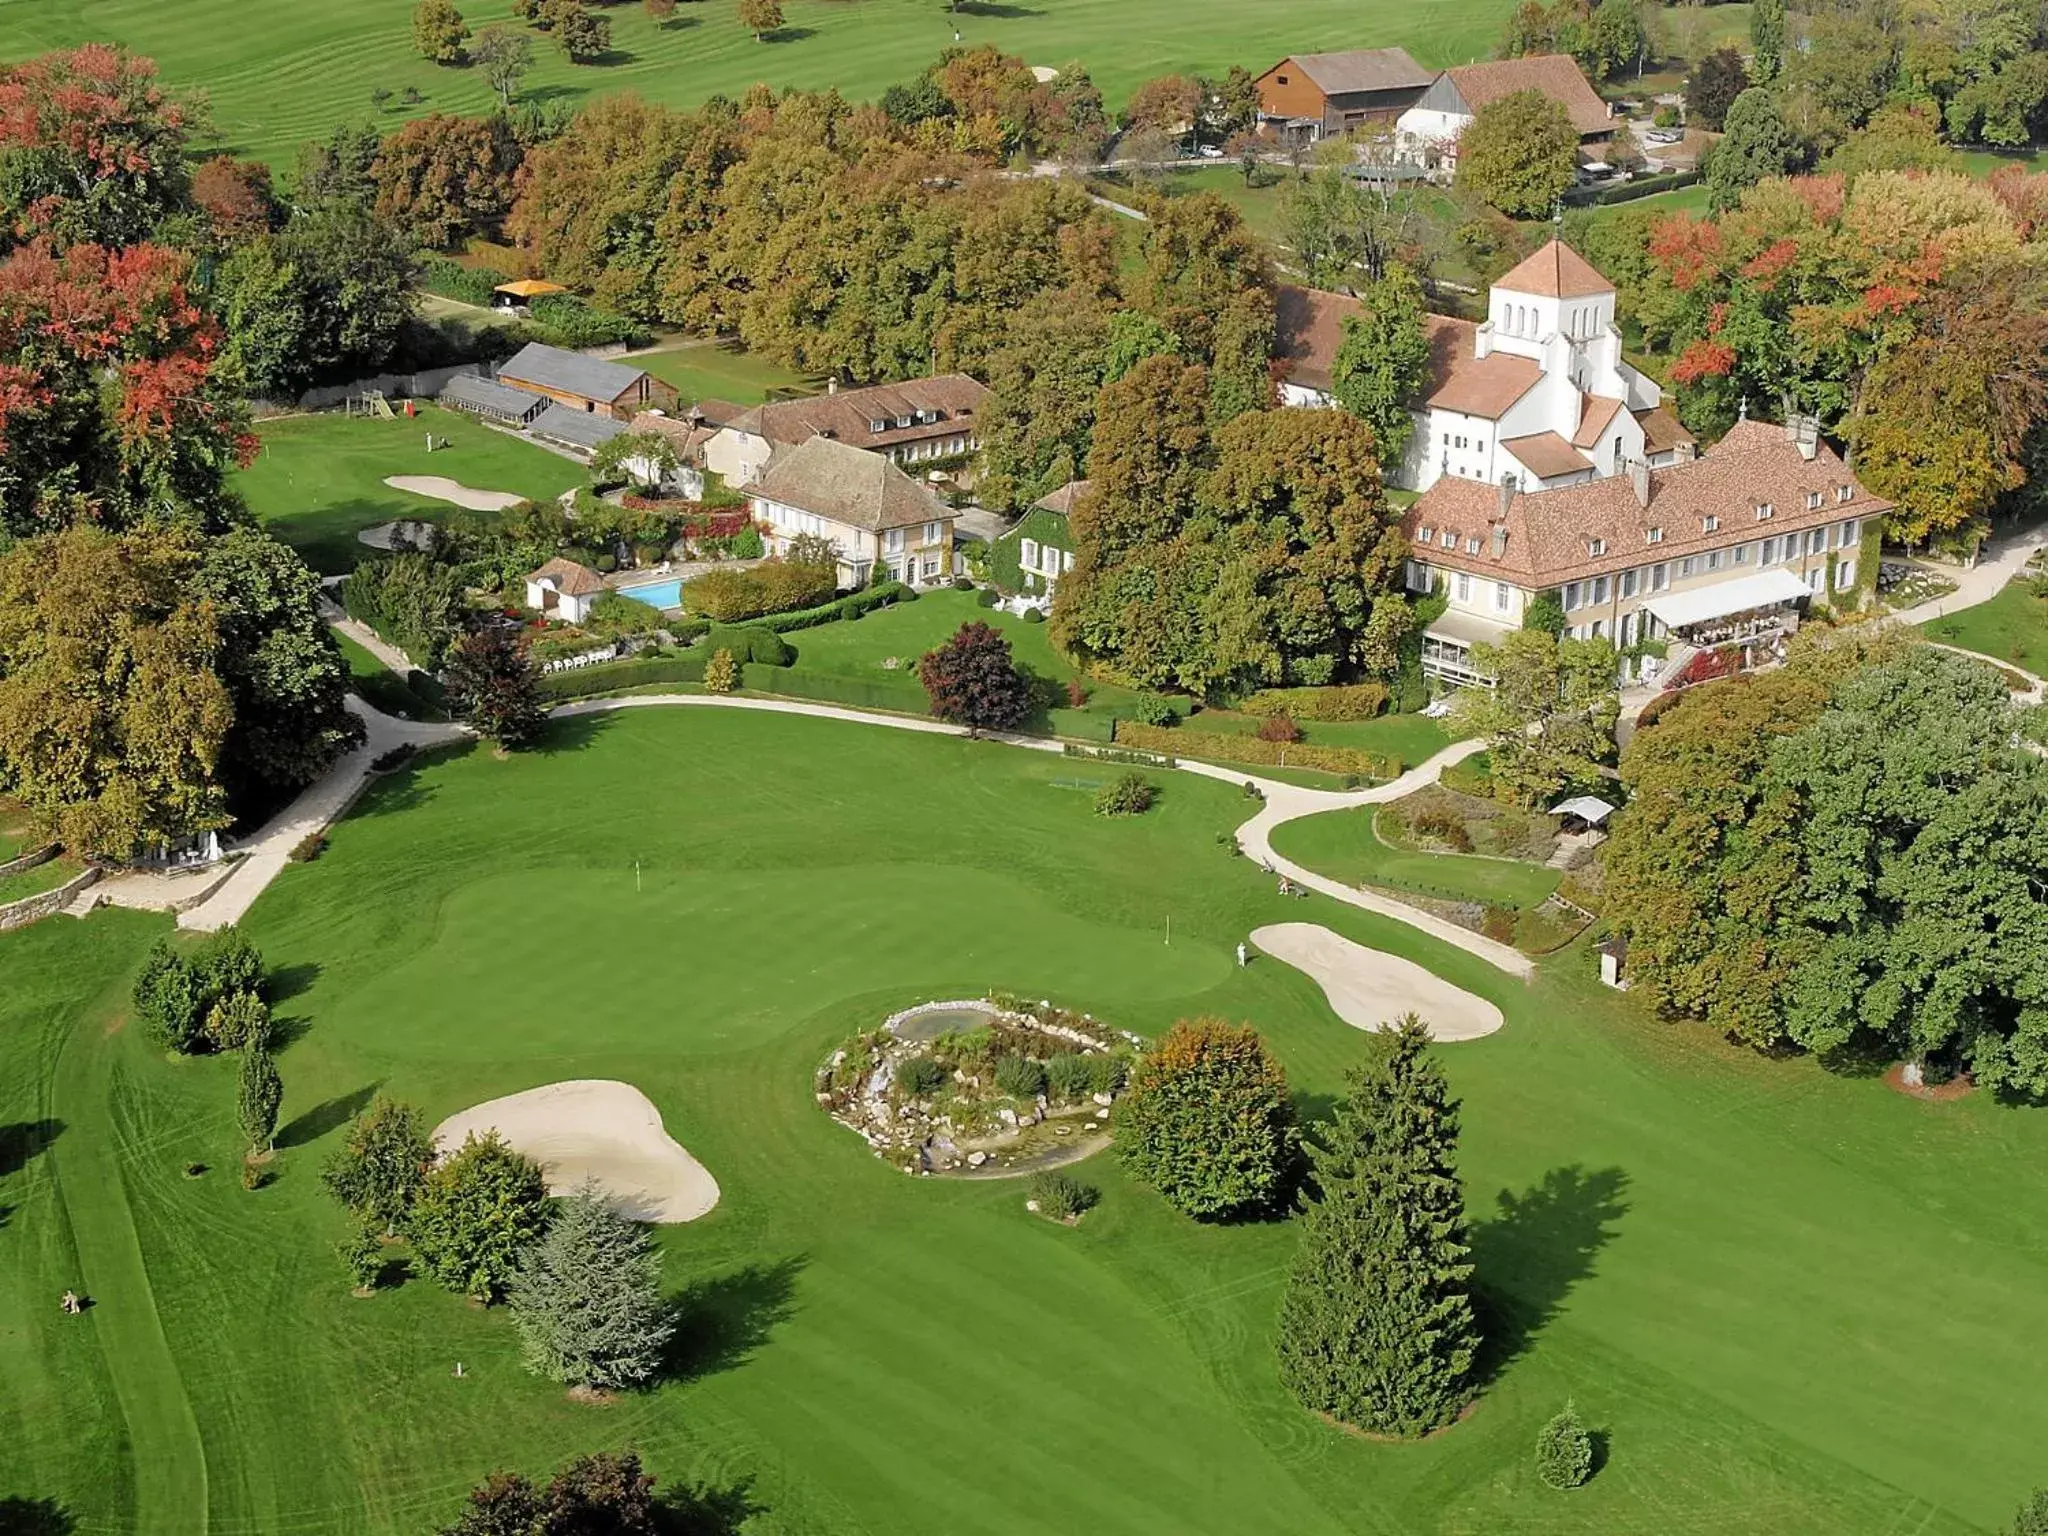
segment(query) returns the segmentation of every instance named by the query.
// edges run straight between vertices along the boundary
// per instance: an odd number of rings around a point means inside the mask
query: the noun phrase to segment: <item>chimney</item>
[[[1492,528],[1492,557],[1497,561],[1504,557],[1508,536],[1508,531],[1504,523],[1496,522]]]
[[[1498,488],[1497,519],[1504,521],[1519,490],[1518,477],[1512,473],[1504,474]],[[1499,536],[1504,539],[1504,532]]]
[[[1627,469],[1633,490],[1640,507],[1647,508],[1650,498],[1650,474],[1646,461],[1632,459],[1627,462]]]
[[[1810,462],[1816,457],[1818,436],[1818,419],[1812,415],[1794,414],[1786,417],[1786,435],[1798,450],[1802,459]]]
[[[1673,446],[1674,462],[1682,464],[1691,462],[1697,458],[1697,444],[1690,440],[1682,440]]]

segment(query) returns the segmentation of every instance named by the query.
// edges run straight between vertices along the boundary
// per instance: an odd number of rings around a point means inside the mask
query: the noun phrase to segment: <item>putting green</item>
[[[233,1178],[233,1061],[167,1061],[120,1021],[127,982],[165,921],[114,912],[0,937],[0,1380],[0,1495],[57,1500],[82,1530],[404,1533],[432,1530],[486,1472],[632,1443],[660,1477],[746,1487],[759,1533],[1306,1533],[1718,1531],[1956,1536],[1994,1526],[2040,1477],[2048,1398],[2024,1341],[2048,1330],[2048,1118],[1978,1100],[1933,1107],[1796,1062],[1766,1062],[1636,1016],[1570,951],[1525,986],[1403,927],[1325,902],[1292,903],[1215,839],[1245,814],[1234,786],[1169,774],[1156,810],[1128,821],[1096,817],[1086,779],[1118,770],[981,743],[744,711],[644,710],[561,723],[535,754],[443,757],[373,785],[318,862],[287,869],[249,918],[279,985],[286,1095],[279,1181],[252,1195]],[[1415,961],[1502,1008],[1507,1028],[1444,1053],[1465,1121],[1462,1157],[1491,1351],[1485,1395],[1455,1431],[1415,1447],[1362,1443],[1302,1416],[1277,1385],[1270,1334],[1297,1228],[1188,1223],[1103,1156],[1081,1170],[1104,1199],[1077,1230],[1030,1218],[1015,1185],[904,1178],[816,1110],[811,1072],[835,1042],[916,1001],[1020,987],[1150,1033],[1190,1013],[1255,1022],[1316,1114],[1370,1042],[1331,1013],[1313,979],[1274,963],[1236,969],[1230,947],[1259,925],[1306,919]],[[316,1177],[348,1114],[380,1088],[443,1115],[540,1084],[583,1077],[634,1083],[719,1181],[718,1207],[657,1237],[687,1320],[672,1380],[597,1411],[524,1373],[509,1322],[418,1281],[357,1302],[331,1249],[345,1228]],[[1570,1395],[1609,1438],[1606,1468],[1572,1496],[1541,1489],[1529,1463],[1535,1429]],[[99,1303],[84,1319],[61,1319],[54,1299],[77,1283]]]

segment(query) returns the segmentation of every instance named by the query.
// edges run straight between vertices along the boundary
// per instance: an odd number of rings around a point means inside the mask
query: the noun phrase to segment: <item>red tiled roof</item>
[[[1493,288],[1526,295],[1555,298],[1576,298],[1615,292],[1614,285],[1579,254],[1558,240],[1552,239],[1542,248],[1521,262],[1493,284]]]
[[[1625,404],[1621,399],[1587,394],[1582,397],[1582,416],[1572,439],[1573,447],[1588,448],[1597,445],[1608,424]]]
[[[1432,335],[1432,382],[1440,380],[1426,400],[1429,406],[1487,419],[1497,419],[1534,386],[1542,376],[1542,366],[1534,359],[1495,351],[1483,359],[1472,356],[1471,327],[1463,326],[1462,346],[1439,365],[1437,336]]]
[[[1501,440],[1500,446],[1540,479],[1549,479],[1590,469],[1594,466],[1578,449],[1554,432],[1545,431],[1512,439]]]
[[[1476,113],[1483,106],[1499,98],[1522,91],[1535,90],[1563,105],[1581,137],[1611,131],[1614,126],[1606,104],[1595,92],[1575,60],[1566,54],[1551,54],[1458,66],[1446,71],[1469,108]]]
[[[569,596],[586,596],[600,594],[607,590],[607,585],[599,574],[580,563],[556,556],[534,571],[527,578],[530,583],[552,578],[557,591]]]
[[[973,429],[973,416],[990,394],[986,387],[965,374],[950,374],[766,404],[749,410],[729,423],[736,429],[760,436],[773,444],[797,444],[820,435],[860,448],[870,450],[937,437],[951,437]],[[888,423],[924,411],[936,411],[939,419],[898,428],[888,424],[879,432],[872,429],[877,419]]]
[[[1824,442],[1807,461],[1779,425],[1756,421],[1739,422],[1711,451],[1692,461],[1648,471],[1649,503],[1640,503],[1628,474],[1548,491],[1526,492],[1506,499],[1499,486],[1452,476],[1442,477],[1407,510],[1402,525],[1419,559],[1456,569],[1503,575],[1533,589],[1854,518],[1866,518],[1889,510],[1891,504],[1870,494]],[[1498,522],[1508,533],[1500,555],[1494,556],[1492,532]],[[1759,502],[1773,506],[1772,518],[1760,522],[1754,514]],[[1439,538],[1446,529],[1455,535],[1454,548],[1444,549]],[[1480,540],[1480,553],[1465,553],[1467,538]],[[1590,540],[1605,541],[1602,555],[1590,555]],[[1433,531],[1427,547],[1417,540],[1418,528]],[[1710,533],[1703,522],[1708,515],[1719,518],[1719,527]],[[1807,492],[1820,492],[1820,506],[1808,508]],[[1837,500],[1840,485],[1852,487],[1849,501]],[[1647,542],[1650,529],[1662,529],[1658,543]]]
[[[1631,413],[1644,432],[1646,453],[1667,452],[1683,444],[1691,444],[1696,441],[1692,434],[1684,428],[1672,411],[1662,405]]]

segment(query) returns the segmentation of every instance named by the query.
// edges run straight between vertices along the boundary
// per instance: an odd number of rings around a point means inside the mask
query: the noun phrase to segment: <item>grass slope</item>
[[[546,37],[535,37],[536,66],[523,88],[528,99],[572,102],[595,93],[631,90],[653,101],[689,107],[718,92],[737,98],[753,84],[837,90],[852,99],[874,99],[887,85],[914,77],[958,36],[967,46],[991,42],[1036,64],[1085,63],[1113,107],[1120,107],[1138,82],[1169,72],[1221,73],[1233,62],[1260,71],[1286,52],[1401,44],[1426,64],[1445,65],[1490,55],[1510,6],[1503,0],[1360,6],[1340,0],[1309,0],[1277,9],[1203,0],[1194,11],[1172,0],[1061,0],[1056,4],[985,4],[967,0],[951,13],[927,0],[871,0],[859,5],[791,0],[784,29],[770,42],[756,43],[724,0],[704,0],[659,27],[636,6],[611,5],[614,50],[602,64],[571,65]],[[159,60],[170,85],[210,92],[213,119],[227,145],[287,167],[297,143],[325,136],[337,123],[374,116],[387,133],[408,115],[485,112],[496,100],[478,70],[435,66],[417,54],[409,31],[413,0],[362,0],[353,6],[268,6],[256,21],[235,0],[0,0],[0,58],[113,39]],[[462,7],[473,28],[508,19],[503,0]],[[375,114],[370,94],[379,88],[393,93],[391,109]],[[396,101],[408,87],[422,93],[418,106],[399,108]]]
[[[1918,628],[1931,639],[2014,663],[2038,675],[2048,674],[2048,598],[2034,593],[2031,578],[2024,576],[2009,583],[1991,600],[1921,624]]]
[[[685,405],[710,397],[744,405],[762,402],[773,393],[779,398],[815,393],[821,386],[819,379],[780,367],[731,343],[702,341],[630,355],[629,362],[677,388]]]
[[[234,486],[258,518],[324,575],[350,571],[367,549],[355,538],[359,530],[397,519],[439,521],[455,510],[449,503],[384,486],[386,476],[437,474],[475,489],[511,492],[536,500],[551,498],[587,480],[582,467],[535,445],[438,406],[421,405],[417,419],[353,417],[331,412],[281,418],[258,425],[262,447],[253,463],[234,477]],[[429,454],[423,448],[428,432],[452,445]]]
[[[1376,829],[1377,807],[1367,807],[1326,812],[1281,825],[1271,836],[1275,851],[1315,871],[1354,884],[1371,884],[1447,898],[1520,908],[1539,906],[1555,889],[1560,872],[1525,861],[1406,849],[1383,840]]]
[[[55,1135],[10,1133],[0,1175],[0,1494],[58,1498],[85,1529],[191,1531],[197,1494],[210,1530],[416,1533],[451,1515],[464,1486],[498,1465],[540,1469],[582,1449],[635,1443],[661,1476],[747,1486],[756,1532],[1219,1533],[1967,1532],[1991,1526],[2038,1478],[2048,1398],[2022,1340],[2048,1328],[2048,1206],[2038,1187],[2048,1121],[1978,1100],[1938,1108],[1639,1020],[1567,955],[1527,988],[1401,928],[1324,902],[1305,910],[1213,842],[1244,810],[1233,787],[1175,775],[1153,814],[1125,823],[1093,816],[1087,765],[991,745],[759,714],[649,710],[561,725],[537,754],[448,756],[372,787],[318,863],[288,869],[250,918],[285,991],[283,1177],[253,1196],[222,1171],[187,1181],[184,1161],[232,1162],[232,1062],[164,1060],[110,1021],[157,920],[113,913],[0,937],[0,1123],[64,1122]],[[1363,1443],[1299,1415],[1276,1385],[1269,1339],[1293,1226],[1210,1227],[1182,1221],[1102,1158],[1085,1167],[1104,1204],[1074,1231],[1029,1218],[1015,1184],[911,1181],[886,1169],[812,1104],[811,1070],[839,1039],[899,1005],[996,984],[1060,999],[1145,1031],[1197,1012],[1257,1022],[1313,1113],[1364,1048],[1305,977],[1273,962],[1236,970],[1229,947],[1258,923],[1307,917],[1419,959],[1501,1003],[1508,1028],[1444,1056],[1466,1107],[1464,1161],[1496,1374],[1475,1412],[1452,1433],[1413,1447]],[[358,1303],[330,1251],[343,1226],[314,1177],[346,1116],[381,1085],[438,1116],[487,1097],[577,1075],[639,1083],[724,1190],[716,1213],[660,1239],[687,1321],[673,1381],[597,1412],[522,1373],[508,1322],[418,1282]],[[1586,1490],[1562,1497],[1535,1484],[1533,1434],[1568,1393],[1610,1438],[1607,1466]],[[102,1303],[83,1321],[58,1317],[56,1292],[81,1281]]]

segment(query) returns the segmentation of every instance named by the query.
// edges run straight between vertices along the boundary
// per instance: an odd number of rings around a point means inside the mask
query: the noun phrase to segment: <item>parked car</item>
[[[1684,131],[1680,129],[1666,128],[1650,130],[1645,136],[1647,142],[1659,144],[1671,144],[1679,142],[1684,138]]]

